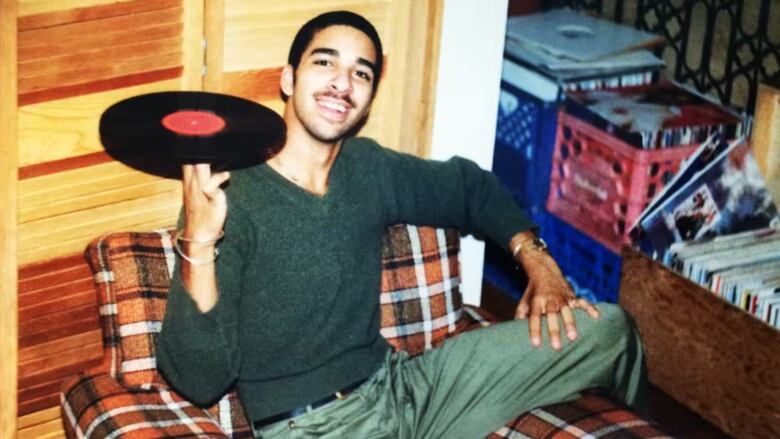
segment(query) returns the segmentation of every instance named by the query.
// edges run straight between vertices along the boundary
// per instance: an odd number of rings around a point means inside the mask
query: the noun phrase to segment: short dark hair
[[[373,81],[372,85],[374,95],[378,86],[383,64],[383,52],[381,40],[374,26],[366,19],[360,15],[349,11],[332,11],[320,15],[310,20],[301,27],[295,37],[291,46],[288,56],[288,62],[295,70],[299,66],[303,53],[308,47],[315,35],[320,31],[331,26],[340,25],[348,26],[356,29],[364,33],[372,41],[375,51],[375,61],[373,71]]]

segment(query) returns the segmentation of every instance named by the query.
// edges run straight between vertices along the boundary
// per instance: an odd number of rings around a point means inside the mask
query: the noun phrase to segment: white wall
[[[508,6],[508,0],[445,0],[432,139],[432,159],[446,159],[456,155],[469,158],[485,169],[491,169],[500,82],[505,30]],[[463,283],[461,290],[467,303],[478,304],[480,300],[484,254],[484,244],[470,237],[462,241],[461,263]]]

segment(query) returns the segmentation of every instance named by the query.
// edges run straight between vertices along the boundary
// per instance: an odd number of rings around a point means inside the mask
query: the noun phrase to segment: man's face
[[[282,91],[292,99],[292,114],[286,114],[286,118],[297,119],[310,135],[321,142],[334,142],[339,140],[360,122],[368,113],[373,96],[372,84],[375,80],[372,67],[375,63],[375,49],[370,39],[362,32],[349,26],[337,25],[325,28],[316,34],[302,56],[298,67],[293,74],[291,67],[287,66],[282,78]],[[297,122],[288,119],[288,124]]]

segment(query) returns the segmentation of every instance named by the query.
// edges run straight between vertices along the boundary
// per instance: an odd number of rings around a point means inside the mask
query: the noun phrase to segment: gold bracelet
[[[183,236],[183,231],[177,231],[177,241],[186,242],[192,244],[211,244],[217,242],[224,237],[224,230],[221,230],[219,234],[216,238],[212,239],[204,240],[199,240],[188,238]]]
[[[208,259],[198,259],[192,258],[186,255],[179,245],[178,240],[174,242],[174,248],[177,253],[185,260],[192,265],[206,265],[211,263],[215,261],[219,255],[219,249],[215,247],[214,250],[214,254],[212,258]]]

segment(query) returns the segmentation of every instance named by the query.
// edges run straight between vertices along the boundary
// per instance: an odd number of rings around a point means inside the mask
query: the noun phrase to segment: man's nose
[[[350,92],[352,87],[352,83],[350,75],[348,71],[338,70],[334,76],[331,80],[330,85],[331,89],[340,93]]]

